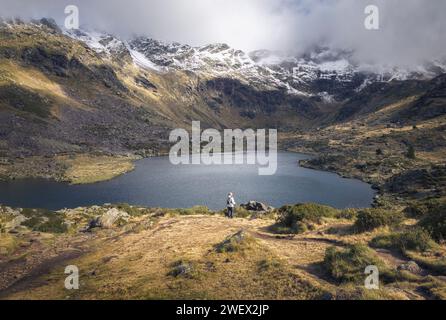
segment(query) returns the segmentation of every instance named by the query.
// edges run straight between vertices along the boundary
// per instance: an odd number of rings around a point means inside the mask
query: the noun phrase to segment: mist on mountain
[[[264,49],[290,52],[294,55],[303,54],[318,46],[327,46],[333,49],[350,50],[355,61],[360,65],[409,67],[444,57],[446,38],[446,23],[442,15],[446,10],[446,2],[439,0],[425,1],[415,0],[373,1],[380,11],[380,29],[371,31],[364,28],[365,8],[370,2],[363,0],[333,0],[329,1],[289,0],[270,1],[266,0],[216,0],[212,1],[200,0],[183,1],[179,0],[168,0],[94,1],[77,0],[69,2],[79,7],[81,24],[95,30],[104,30],[123,38],[132,38],[136,35],[145,36],[169,42],[175,41],[196,46],[200,46],[212,43],[227,43],[232,47],[246,51]],[[31,2],[23,0],[12,1],[0,0],[2,9],[1,16],[5,18],[18,17],[25,19],[47,17],[54,17],[59,25],[63,25],[65,3],[53,0]]]

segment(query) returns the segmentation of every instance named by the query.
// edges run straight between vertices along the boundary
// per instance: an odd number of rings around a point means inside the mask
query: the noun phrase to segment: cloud
[[[125,37],[136,35],[147,35],[157,39],[200,45],[215,42],[225,42],[234,47],[248,51],[258,49],[287,50],[297,52],[303,52],[317,45],[329,45],[336,48],[354,50],[354,58],[360,62],[409,66],[444,56],[446,52],[446,21],[443,16],[446,11],[446,1],[442,0],[248,0],[98,0],[73,0],[69,1],[49,0],[32,1],[28,0],[0,0],[2,17],[18,16],[26,18],[54,17],[61,25],[64,20],[64,9],[66,5],[73,4],[79,6],[81,25],[97,28]],[[372,31],[364,29],[364,8],[370,4],[377,5],[380,11],[380,29]]]
[[[296,37],[296,46],[301,45],[305,48],[323,42],[338,48],[355,50],[355,58],[363,62],[408,66],[420,63],[424,61],[446,56],[446,21],[443,16],[446,11],[446,1],[438,0],[425,1],[421,0],[342,0],[338,1],[320,1],[315,5],[307,4],[311,8],[311,12],[297,20],[297,28],[309,32],[297,32]],[[364,8],[371,3],[379,7],[380,19],[380,30],[367,30],[364,26]]]

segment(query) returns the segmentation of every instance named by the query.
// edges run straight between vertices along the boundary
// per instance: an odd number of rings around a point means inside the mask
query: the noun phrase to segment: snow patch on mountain
[[[81,41],[85,43],[89,47],[98,53],[103,53],[108,55],[112,55],[116,53],[122,52],[125,48],[125,44],[124,42],[109,34],[95,31],[68,30],[67,30],[63,32],[70,37]]]
[[[402,81],[412,79],[429,79],[446,72],[446,62],[438,61],[408,69],[396,68],[390,66],[360,65],[351,60],[352,53],[344,50],[334,50],[326,47],[316,48],[312,51],[298,56],[289,55],[279,52],[264,50],[258,50],[248,54],[242,51],[230,47],[226,44],[219,43],[198,47],[194,47],[174,42],[168,43],[144,37],[138,37],[128,41],[123,41],[109,34],[100,32],[75,30],[76,31],[64,31],[65,34],[83,42],[96,52],[112,57],[116,54],[126,51],[131,57],[135,65],[141,68],[158,72],[167,72],[171,70],[185,70],[209,75],[215,77],[226,77],[235,78],[264,90],[284,90],[291,94],[310,96],[317,96],[327,103],[336,99],[321,87],[319,92],[317,83],[324,82],[330,83],[334,86],[345,84],[354,84],[353,90],[358,92],[375,82]]]
[[[140,67],[146,69],[154,70],[160,72],[164,71],[165,69],[157,65],[148,59],[141,53],[135,50],[129,50],[129,51],[132,58],[135,64]]]

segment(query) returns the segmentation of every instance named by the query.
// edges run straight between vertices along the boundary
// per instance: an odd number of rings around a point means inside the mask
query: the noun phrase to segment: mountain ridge
[[[165,42],[142,36],[135,37],[127,41],[120,40],[109,34],[103,34],[87,31],[78,31],[65,34],[84,41],[99,52],[107,52],[108,48],[100,43],[106,38],[111,38],[113,42],[126,46],[128,50],[144,55],[149,68],[161,72],[169,68],[192,71],[200,71],[221,74],[241,73],[242,76],[250,81],[260,81],[266,88],[268,81],[272,87],[285,88],[289,93],[307,96],[317,95],[324,96],[324,91],[314,91],[317,87],[310,84],[316,81],[354,82],[358,77],[363,80],[353,88],[357,93],[372,83],[411,80],[429,80],[441,74],[446,72],[446,62],[434,61],[408,69],[404,69],[390,66],[361,65],[352,60],[352,52],[345,50],[332,50],[327,47],[320,47],[299,56],[294,56],[268,50],[258,50],[246,53],[241,50],[232,48],[224,43],[216,43],[196,47],[175,42]],[[83,37],[76,36],[76,32],[81,32]]]
[[[304,76],[298,87],[300,91],[308,90],[307,94],[289,90],[292,80],[287,73],[282,73],[280,80],[272,67],[263,67],[246,54],[223,44],[204,46],[200,49],[179,44],[169,45],[153,40],[121,41],[107,34],[95,34],[95,39],[81,31],[70,37],[55,24],[47,19],[39,22],[6,24],[0,26],[0,160],[0,177],[9,178],[40,176],[62,179],[73,163],[65,158],[84,155],[87,162],[98,163],[89,156],[107,157],[126,156],[130,159],[166,153],[169,147],[168,136],[172,128],[184,128],[190,131],[191,121],[201,121],[201,128],[279,128],[279,148],[286,150],[294,150],[325,155],[343,153],[341,157],[328,157],[319,163],[309,165],[354,176],[378,184],[389,177],[388,172],[401,172],[378,162],[369,165],[381,173],[371,178],[368,170],[360,171],[346,166],[353,162],[360,168],[364,167],[363,163],[380,156],[375,150],[387,150],[399,159],[403,157],[409,144],[424,154],[423,165],[429,166],[433,158],[437,163],[445,144],[445,138],[441,131],[445,113],[444,74],[428,80],[413,79],[409,80],[373,81],[364,86],[367,75],[353,72],[351,80],[322,77],[306,82]],[[321,63],[324,59],[339,60],[350,52],[330,53],[320,49],[318,54],[309,58]],[[409,163],[404,158],[405,170],[421,164]],[[294,69],[294,64],[282,66],[276,63],[276,68]],[[344,68],[347,64],[341,63],[335,67]],[[328,166],[326,160],[336,161]]]

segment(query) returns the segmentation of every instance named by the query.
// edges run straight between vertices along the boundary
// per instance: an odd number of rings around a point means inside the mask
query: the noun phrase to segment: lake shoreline
[[[61,182],[49,179],[34,178],[17,180],[10,184],[3,183],[0,187],[3,193],[2,202],[7,205],[35,208],[44,207],[53,210],[67,207],[71,208],[81,206],[108,203],[129,203],[133,205],[179,208],[189,208],[196,205],[201,205],[216,209],[223,206],[225,196],[229,190],[236,192],[238,202],[257,200],[277,207],[287,204],[301,202],[311,202],[329,205],[337,208],[356,207],[369,207],[373,205],[375,193],[370,186],[357,179],[344,179],[336,173],[319,170],[309,169],[299,165],[300,160],[313,158],[313,155],[285,151],[279,153],[277,174],[270,176],[258,176],[257,166],[250,165],[174,166],[164,157],[151,157],[133,160],[133,167],[131,171],[109,180],[96,183],[82,184],[71,184],[65,181]],[[46,190],[40,197],[36,197],[35,190]],[[216,186],[215,181],[220,181]]]
[[[142,156],[130,153],[125,155],[120,154],[108,156],[84,153],[68,155],[63,154],[54,157],[34,156],[24,158],[16,159],[16,161],[8,161],[0,162],[0,182],[6,182],[21,179],[28,179],[39,178],[51,180],[58,182],[64,182],[72,184],[91,184],[99,182],[111,180],[134,170],[136,162],[146,159],[157,157],[164,157],[169,155],[169,153],[158,153],[154,155],[147,156]],[[338,171],[333,171],[315,168],[308,165],[303,160],[297,164],[306,168],[335,173],[344,178],[348,178],[360,180],[364,182],[363,177],[347,176]],[[322,155],[308,150],[300,151],[293,149],[281,149],[277,152],[285,152],[296,153],[310,157],[318,157]],[[124,163],[123,168],[118,170],[102,166],[105,162],[114,165]],[[101,175],[93,173],[95,169],[103,171]],[[88,171],[83,173],[79,175],[77,171]],[[60,163],[54,167],[50,163]]]
[[[106,156],[91,154],[78,154],[67,156],[61,155],[53,158],[43,157],[31,157],[18,160],[22,165],[16,165],[9,163],[8,167],[0,163],[0,182],[9,181],[13,181],[17,179],[26,179],[41,178],[74,185],[94,184],[114,179],[133,171],[137,162],[145,159],[168,156],[168,152],[159,152],[153,155],[146,155],[142,156],[130,153],[123,155],[110,155]],[[344,166],[333,166],[329,163],[319,164],[312,163],[308,160],[320,159],[331,155],[324,153],[315,151],[307,148],[297,147],[286,147],[281,149],[277,152],[286,152],[297,153],[311,157],[313,159],[304,159],[298,161],[298,165],[304,168],[333,173],[338,175],[343,178],[359,180],[370,185],[377,192],[371,203],[372,207],[380,205],[377,200],[381,197],[393,200],[390,194],[384,191],[384,181],[379,181],[368,175],[353,173],[352,169]],[[61,165],[52,166],[52,162],[61,163]],[[94,172],[98,170],[102,171],[100,175]],[[88,159],[84,162],[80,159]]]

